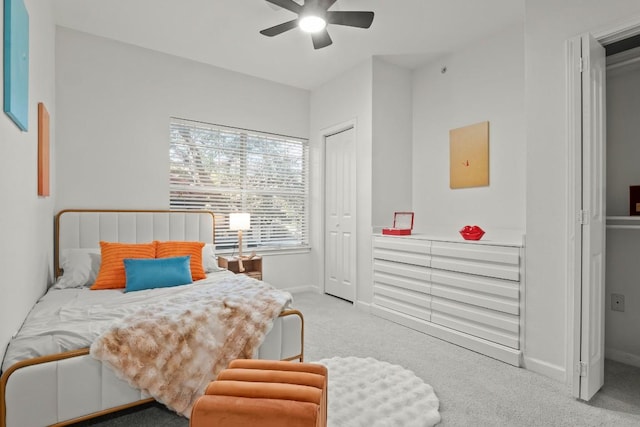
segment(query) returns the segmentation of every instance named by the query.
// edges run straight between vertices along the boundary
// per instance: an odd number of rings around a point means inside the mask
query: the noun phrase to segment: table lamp
[[[239,271],[243,273],[244,269],[242,262],[242,242],[243,230],[250,230],[250,213],[230,213],[229,218],[229,229],[233,231],[238,231],[238,238],[239,260]]]

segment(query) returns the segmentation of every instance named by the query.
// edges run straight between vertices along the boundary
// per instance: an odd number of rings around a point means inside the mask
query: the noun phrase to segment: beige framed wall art
[[[489,121],[483,122],[459,128],[450,130],[449,134],[450,138],[450,189],[489,186]]]

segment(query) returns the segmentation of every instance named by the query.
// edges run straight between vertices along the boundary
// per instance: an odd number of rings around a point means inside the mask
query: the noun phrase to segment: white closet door
[[[605,295],[604,289],[605,267],[605,180],[606,176],[605,141],[606,70],[605,49],[590,35],[584,35],[582,39],[582,55],[584,67],[582,75],[582,105],[583,123],[582,130],[583,200],[582,204],[585,218],[582,228],[583,253],[582,260],[581,323],[582,323],[580,356],[581,366],[580,389],[580,398],[589,401],[604,383],[604,317]]]
[[[352,302],[355,301],[356,242],[355,234],[356,178],[355,167],[356,163],[355,150],[355,130],[351,128],[325,138],[325,292]]]

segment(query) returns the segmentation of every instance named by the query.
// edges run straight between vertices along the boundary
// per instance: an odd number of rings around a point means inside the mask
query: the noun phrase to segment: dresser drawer
[[[431,246],[431,267],[444,270],[454,271],[515,281],[520,281],[520,253],[519,248],[513,247],[458,243],[438,242],[433,242]]]
[[[399,262],[409,264],[413,264],[428,267],[430,264],[430,257],[429,257],[431,241],[416,240],[388,237],[375,237],[373,243],[373,258]]]
[[[405,289],[426,294],[431,294],[431,284],[426,278],[425,280],[390,274],[380,271],[374,271],[373,278],[375,284],[381,284],[398,288]],[[424,272],[420,272],[419,276],[424,276]]]
[[[381,248],[394,250],[408,252],[412,252],[424,254],[429,254],[432,241],[425,240],[404,238],[375,236],[373,242],[374,248]]]
[[[520,349],[519,336],[520,331],[519,322],[519,316],[495,311],[439,297],[432,296],[431,303],[431,322],[490,341],[516,349]]]
[[[385,273],[389,275],[407,278],[411,278],[423,281],[427,281],[429,278],[431,270],[429,268],[418,265],[412,265],[389,261],[378,259],[373,259],[373,269],[374,273]]]
[[[396,289],[375,283],[374,288],[373,304],[388,309],[424,320],[429,321],[431,316],[430,305],[431,307],[431,296],[400,289]]]
[[[430,291],[433,295],[468,304],[516,315],[520,314],[520,287],[518,282],[441,270],[432,270],[430,276]]]

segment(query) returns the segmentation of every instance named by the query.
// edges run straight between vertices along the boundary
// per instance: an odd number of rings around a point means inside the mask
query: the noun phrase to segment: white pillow
[[[217,259],[215,253],[215,244],[205,244],[202,250],[202,262],[205,273],[210,273],[223,270],[218,266]]]
[[[99,248],[92,248],[90,249],[66,249],[62,251],[60,258],[60,266],[63,270],[63,275],[58,277],[57,281],[53,287],[57,289],[74,288],[78,288],[93,285],[100,267],[101,257]]]

